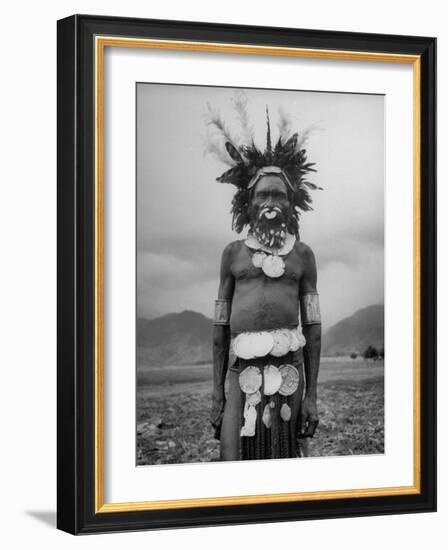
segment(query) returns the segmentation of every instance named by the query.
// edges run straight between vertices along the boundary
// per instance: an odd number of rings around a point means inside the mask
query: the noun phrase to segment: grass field
[[[209,420],[211,397],[212,365],[195,365],[140,369],[137,378],[137,461],[138,465],[169,463],[201,462],[219,460],[219,442],[214,440]],[[319,425],[315,437],[309,441],[308,456],[329,456],[359,454],[375,454],[384,452],[384,367],[382,362],[367,363],[348,360],[344,361],[338,360],[323,360],[320,370],[318,396]]]

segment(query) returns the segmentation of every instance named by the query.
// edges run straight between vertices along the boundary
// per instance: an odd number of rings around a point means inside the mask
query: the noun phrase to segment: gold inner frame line
[[[186,41],[129,38],[110,36],[96,36],[94,44],[95,76],[95,230],[95,272],[94,276],[95,288],[95,335],[94,374],[95,384],[94,425],[95,449],[94,473],[95,483],[95,513],[100,513],[189,508],[214,506],[307,501],[384,496],[419,494],[421,489],[421,466],[420,447],[421,437],[420,414],[420,318],[421,314],[420,277],[421,264],[420,169],[421,147],[420,143],[421,107],[420,91],[421,83],[421,56],[412,55],[285,47]],[[318,59],[404,63],[413,65],[413,257],[414,338],[413,359],[413,453],[414,464],[413,473],[413,485],[409,486],[270,494],[134,502],[108,503],[104,502],[104,56],[106,47],[147,48],[166,50],[296,57]]]

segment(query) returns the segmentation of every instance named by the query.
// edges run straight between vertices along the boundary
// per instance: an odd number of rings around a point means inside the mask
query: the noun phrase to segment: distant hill
[[[210,362],[212,358],[212,320],[201,314],[193,311],[184,311],[180,313],[172,313],[152,320],[142,319],[137,319],[137,355],[139,367],[152,367],[168,365],[196,364]],[[384,305],[373,305],[358,311],[351,316],[339,322],[326,331],[323,337],[322,355],[348,355],[353,352],[362,353],[368,345],[384,348]]]
[[[189,364],[193,364],[211,361],[212,353],[212,320],[201,314],[191,311],[184,311],[180,313],[173,313],[151,320],[137,319],[137,356],[139,365],[154,366]]]
[[[327,330],[323,336],[323,340],[322,355],[348,355],[353,352],[362,353],[370,344],[378,348],[384,348],[384,305],[372,305],[357,311],[351,316],[340,321]]]

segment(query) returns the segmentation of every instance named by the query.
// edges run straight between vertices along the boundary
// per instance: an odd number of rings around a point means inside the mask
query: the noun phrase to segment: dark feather
[[[248,182],[250,178],[244,165],[237,165],[223,173],[217,180],[222,183],[229,183],[239,187],[247,186]]]
[[[266,111],[267,127],[266,148],[266,154],[268,163],[272,162],[272,150],[271,133],[270,122],[268,106],[266,104]]]
[[[227,183],[231,181],[229,180],[232,179],[232,175],[234,174],[235,168],[236,167],[233,167],[226,171],[220,176],[216,178],[216,181],[223,183]]]
[[[249,166],[252,165],[257,170],[263,166],[266,165],[264,155],[258,150],[254,144],[250,146],[246,146],[242,148],[242,152]]]
[[[295,149],[297,144],[298,137],[298,133],[295,133],[287,140],[283,148],[284,153],[291,151],[292,153]]]
[[[303,185],[304,185],[313,190],[323,190],[323,188],[318,186],[315,184],[305,180],[304,180],[300,183]]]
[[[282,137],[280,136],[274,148],[273,155],[274,155],[274,159],[277,159],[282,150],[283,146],[282,141]]]
[[[243,163],[243,159],[241,155],[234,145],[230,142],[228,140],[225,144],[226,149],[229,155],[232,159],[233,160],[238,163]]]

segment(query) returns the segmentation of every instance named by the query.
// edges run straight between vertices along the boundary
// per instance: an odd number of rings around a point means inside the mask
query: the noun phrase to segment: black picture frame
[[[58,457],[57,527],[72,534],[285,521],[436,511],[436,145],[436,42],[435,38],[201,23],[77,15],[58,21],[58,87],[57,91],[58,137],[58,247],[58,355],[57,412]],[[95,251],[95,153],[94,40],[96,35],[285,47],[419,56],[421,76],[420,97],[420,186],[421,250],[420,375],[421,474],[419,494],[360,497],[338,499],[153,510],[118,511],[97,513],[95,509],[95,345],[94,336],[95,286],[94,273]]]

